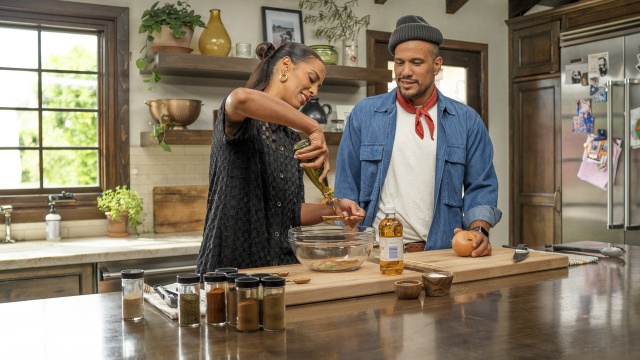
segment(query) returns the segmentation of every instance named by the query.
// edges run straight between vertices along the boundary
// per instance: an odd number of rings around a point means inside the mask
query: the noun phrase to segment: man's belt
[[[405,247],[405,252],[411,253],[412,252],[417,252],[424,251],[425,245],[426,245],[426,241],[421,241],[417,242],[407,243],[403,246]]]

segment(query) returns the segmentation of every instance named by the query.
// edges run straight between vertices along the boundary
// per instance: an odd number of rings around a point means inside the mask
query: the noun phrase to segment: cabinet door
[[[77,265],[13,270],[0,272],[0,303],[7,302],[20,301],[89,294],[93,293],[93,268],[92,264]]]
[[[515,83],[513,86],[511,126],[512,161],[511,192],[511,240],[513,244],[524,243],[531,247],[540,246],[547,244],[560,243],[561,229],[561,201],[560,197],[561,175],[560,161],[561,133],[560,77]]]
[[[542,24],[519,30],[513,31],[511,36],[512,46],[512,76],[515,77],[554,73],[559,71],[559,37],[560,21],[556,21],[548,23]]]

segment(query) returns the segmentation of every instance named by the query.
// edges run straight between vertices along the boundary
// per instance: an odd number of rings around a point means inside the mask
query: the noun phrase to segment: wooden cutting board
[[[256,273],[269,273],[290,272],[285,278],[289,280],[304,278],[312,279],[308,284],[296,284],[288,281],[285,286],[285,297],[286,305],[293,305],[369,295],[394,292],[394,282],[400,280],[421,280],[421,273],[408,270],[397,276],[389,276],[381,275],[379,271],[379,265],[371,262],[365,262],[359,269],[347,272],[317,272],[309,270],[300,264],[240,270],[240,272],[251,274]]]
[[[208,189],[208,185],[181,185],[179,186],[162,186],[154,187],[153,192],[153,199],[154,231],[157,233],[167,233],[191,231],[202,231],[204,227],[204,223],[206,212]]]
[[[464,282],[525,273],[558,268],[568,267],[568,257],[550,253],[531,251],[529,255],[525,260],[516,263],[512,260],[515,249],[510,249],[494,247],[491,256],[483,257],[459,257],[450,249],[439,250],[411,253],[406,253],[404,259],[405,268],[421,272],[426,272],[436,270],[446,270],[454,273],[454,283]]]

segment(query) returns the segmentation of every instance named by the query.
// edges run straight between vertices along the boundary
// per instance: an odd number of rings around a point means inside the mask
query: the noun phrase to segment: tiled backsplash
[[[165,152],[159,147],[131,147],[130,152],[131,176],[131,188],[139,193],[143,199],[144,205],[145,221],[139,231],[144,232],[153,232],[153,187],[163,185],[191,185],[208,184],[210,146],[182,146],[172,145],[170,153]],[[106,235],[107,229],[106,220],[67,221],[63,218],[61,224],[61,238],[100,236]],[[45,221],[36,223],[15,223],[11,225],[12,238],[16,240],[41,240],[45,238]],[[319,191],[305,176],[305,197],[307,202],[318,202],[323,199]],[[333,188],[334,180],[335,158],[337,151],[337,146],[330,146],[331,156],[331,170],[329,178],[330,184]],[[3,222],[0,226],[0,239],[4,239],[5,227]]]

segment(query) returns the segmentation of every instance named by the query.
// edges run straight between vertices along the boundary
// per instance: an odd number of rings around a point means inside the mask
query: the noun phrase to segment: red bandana
[[[411,101],[403,97],[400,93],[400,91],[397,91],[397,100],[401,107],[406,111],[413,114],[416,114],[415,123],[415,130],[418,136],[422,139],[424,138],[424,132],[422,124],[420,120],[420,116],[424,115],[431,134],[431,139],[434,140],[434,123],[431,117],[428,112],[429,109],[434,106],[437,102],[437,92],[435,88],[432,94],[425,104],[420,108],[416,108]]]

